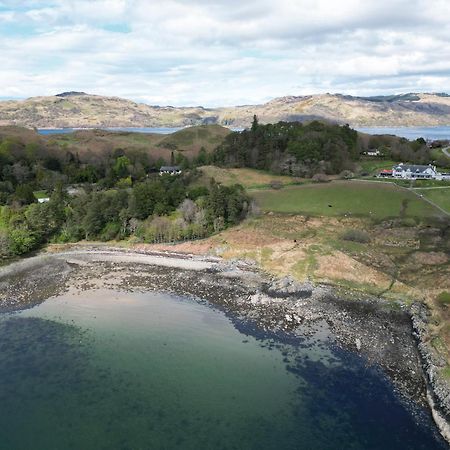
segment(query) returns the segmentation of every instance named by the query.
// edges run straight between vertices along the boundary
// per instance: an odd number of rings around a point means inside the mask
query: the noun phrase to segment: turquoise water
[[[376,368],[369,366],[357,356],[335,348],[325,326],[319,326],[311,336],[301,338],[286,334],[271,334],[245,323],[233,321],[223,313],[200,301],[155,293],[128,293],[104,290],[94,290],[52,298],[34,308],[10,315],[0,315],[0,449],[26,449],[42,450],[61,449],[279,449],[436,449],[447,448],[439,437],[427,411],[406,405],[395,395],[392,387]]]

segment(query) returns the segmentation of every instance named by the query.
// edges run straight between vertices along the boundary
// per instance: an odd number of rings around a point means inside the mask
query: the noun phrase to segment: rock
[[[311,297],[313,293],[314,287],[311,283],[307,282],[303,283],[297,282],[292,276],[288,276],[283,278],[274,280],[270,283],[266,285],[264,290],[269,296],[274,297],[283,298],[288,297],[299,298],[307,298]]]

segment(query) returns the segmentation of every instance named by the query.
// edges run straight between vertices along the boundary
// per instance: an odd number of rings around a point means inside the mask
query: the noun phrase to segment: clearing
[[[203,185],[208,184],[210,179],[214,177],[215,181],[227,186],[236,184],[240,184],[248,189],[268,188],[272,182],[277,182],[284,186],[300,182],[299,179],[288,176],[273,175],[267,172],[259,170],[247,168],[222,168],[215,166],[203,166],[199,168],[203,175],[197,180],[196,184]]]

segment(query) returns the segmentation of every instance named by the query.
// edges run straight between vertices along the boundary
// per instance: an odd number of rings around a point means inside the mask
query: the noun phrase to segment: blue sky
[[[260,103],[278,96],[336,92],[358,95],[373,95],[406,92],[450,92],[450,0],[440,0],[270,0],[210,0],[72,0],[22,1],[0,0],[0,98],[23,98],[72,90],[125,97],[140,102],[163,105],[198,105],[211,106]]]

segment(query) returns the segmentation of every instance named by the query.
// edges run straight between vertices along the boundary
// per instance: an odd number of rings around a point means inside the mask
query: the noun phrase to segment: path
[[[449,153],[450,147],[444,147],[446,148],[442,148],[443,153],[448,157],[450,158],[450,151]]]
[[[405,187],[395,183],[388,181],[381,181],[383,182],[372,180],[362,180],[358,179],[360,180],[353,180],[356,181],[362,181],[376,183],[384,184],[388,184],[396,186],[399,188],[406,190],[412,193],[422,200],[429,203],[429,204],[433,206],[443,213],[445,216],[450,217],[450,213],[444,209],[434,202],[422,195],[415,190],[419,188],[417,188]],[[427,189],[425,188],[420,188],[423,189]],[[446,188],[448,187],[443,187]],[[432,188],[435,189],[437,188]]]
[[[414,188],[403,188],[411,192],[421,199],[427,202],[442,212],[445,216],[450,217],[450,213],[434,202],[433,201],[417,192]]]

